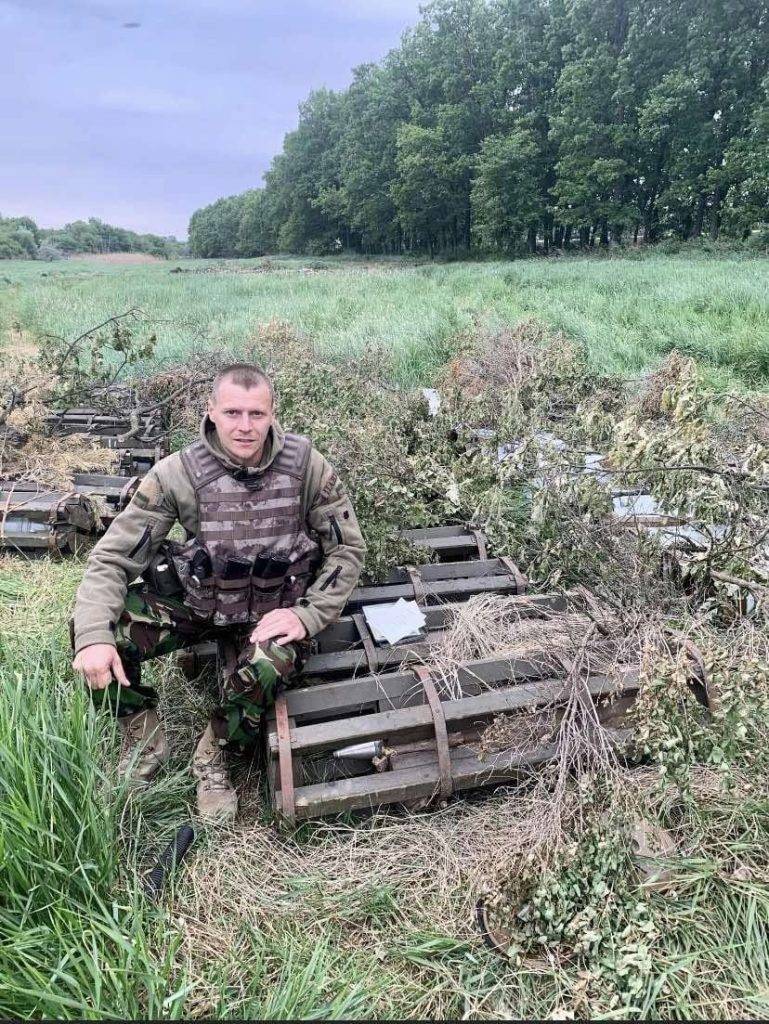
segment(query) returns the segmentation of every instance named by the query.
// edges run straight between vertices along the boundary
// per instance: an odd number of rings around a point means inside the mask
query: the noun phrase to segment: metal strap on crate
[[[488,557],[486,539],[485,534],[479,529],[469,527],[470,532],[475,540],[478,552],[478,558],[481,560],[487,560]]]
[[[450,752],[446,722],[440,699],[429,669],[423,665],[415,665],[413,670],[424,690],[431,713],[433,721],[440,781],[439,781],[441,800],[447,800],[453,792]]]
[[[414,593],[414,599],[419,607],[423,606],[425,602],[425,595],[424,582],[418,568],[414,566],[406,566],[406,571],[409,577]]]
[[[507,556],[500,556],[499,560],[508,570],[516,585],[516,594],[524,594],[527,588],[528,581],[514,562]]]
[[[280,693],[275,702],[276,725],[278,744],[278,751],[279,773],[281,796],[281,809],[283,817],[291,824],[295,824],[296,819],[295,796],[293,772],[293,761],[291,744],[290,727],[285,693]]]
[[[363,614],[361,613],[353,613],[352,618],[362,643],[369,669],[372,674],[376,673],[378,669],[378,660],[377,653],[373,637]]]

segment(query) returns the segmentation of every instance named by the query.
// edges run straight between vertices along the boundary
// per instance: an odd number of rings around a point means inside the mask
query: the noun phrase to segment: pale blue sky
[[[258,186],[285,133],[296,126],[298,104],[314,87],[346,87],[354,65],[378,60],[398,43],[402,31],[418,19],[418,0],[290,0],[281,4],[250,0],[0,0],[0,33],[6,58],[0,65],[0,214],[33,216],[44,227],[91,215],[132,229],[185,236],[190,212],[222,196]]]

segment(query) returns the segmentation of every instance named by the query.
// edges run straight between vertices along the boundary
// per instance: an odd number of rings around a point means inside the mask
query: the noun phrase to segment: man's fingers
[[[130,682],[125,672],[120,656],[116,651],[111,665],[112,673],[121,686],[128,687],[130,686]]]
[[[90,674],[86,674],[86,680],[90,688],[98,690],[104,689],[109,685],[111,678],[109,672],[99,671],[101,672],[91,672]]]
[[[279,635],[273,638],[273,642],[278,645],[283,645],[293,639],[289,634],[282,634],[284,635]]]

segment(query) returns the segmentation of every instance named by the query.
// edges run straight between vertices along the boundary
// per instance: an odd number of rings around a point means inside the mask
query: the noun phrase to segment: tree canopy
[[[29,217],[0,218],[0,259],[53,259],[73,254],[128,252],[144,253],[167,258],[183,255],[184,246],[173,237],[165,237],[153,234],[141,234],[105,223],[97,218],[74,221],[59,229],[42,229]]]
[[[279,251],[322,253],[343,248],[366,253],[512,253],[580,244],[587,247],[627,241],[729,236],[745,239],[769,226],[769,0],[480,0],[433,0],[422,8],[421,19],[380,64],[359,66],[347,91],[313,91],[301,106],[298,127],[287,135],[265,178],[265,187],[219,201],[193,214],[189,245],[194,256],[244,256]]]

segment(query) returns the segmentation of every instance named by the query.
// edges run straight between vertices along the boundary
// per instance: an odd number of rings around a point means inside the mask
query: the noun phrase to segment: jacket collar
[[[277,422],[272,427],[266,439],[259,464],[255,467],[245,467],[233,461],[222,448],[215,426],[206,413],[201,422],[199,438],[208,451],[233,475],[239,478],[246,478],[262,474],[272,463],[284,446],[285,433]]]

